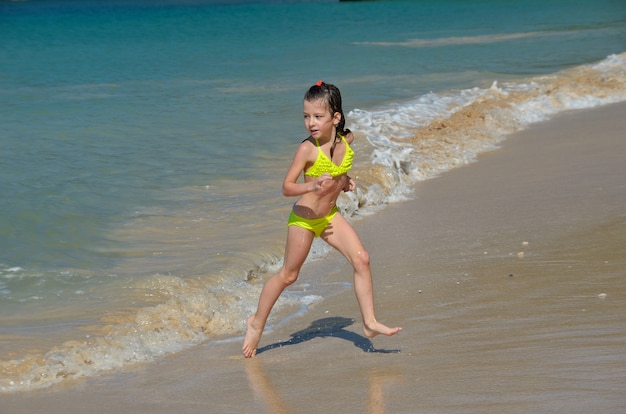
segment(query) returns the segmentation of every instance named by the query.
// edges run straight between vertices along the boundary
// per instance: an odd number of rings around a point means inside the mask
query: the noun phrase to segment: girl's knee
[[[370,257],[368,252],[364,249],[362,249],[354,256],[353,261],[353,265],[356,270],[364,269],[365,268],[369,268],[370,262]]]
[[[289,271],[288,271],[284,269],[278,275],[280,279],[285,286],[288,286],[294,283],[298,278],[299,272]]]

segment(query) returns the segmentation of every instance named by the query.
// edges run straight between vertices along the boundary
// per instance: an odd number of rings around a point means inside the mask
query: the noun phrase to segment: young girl
[[[283,195],[300,197],[294,205],[288,221],[288,231],[283,266],[279,272],[268,280],[262,289],[256,313],[247,320],[247,330],[242,350],[245,357],[254,357],[268,317],[273,306],[284,289],[295,282],[315,237],[319,237],[343,254],[354,269],[354,287],[364,325],[364,336],[371,338],[379,334],[393,335],[400,331],[399,327],[391,328],[379,323],[375,318],[372,280],[368,254],[351,225],[339,214],[336,204],[337,198],[342,191],[353,191],[357,185],[347,174],[352,165],[353,151],[349,145],[353,139],[353,134],[344,128],[345,124],[340,92],[336,86],[319,81],[304,95],[304,124],[310,136],[300,144],[284,180],[282,189]],[[304,183],[296,182],[303,171]]]

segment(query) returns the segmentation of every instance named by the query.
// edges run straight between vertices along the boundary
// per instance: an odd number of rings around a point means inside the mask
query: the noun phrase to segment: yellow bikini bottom
[[[292,211],[289,217],[287,226],[291,226],[293,225],[312,231],[316,237],[320,237],[331,221],[338,212],[337,206],[334,206],[328,215],[320,218],[310,219],[304,218],[299,216]]]

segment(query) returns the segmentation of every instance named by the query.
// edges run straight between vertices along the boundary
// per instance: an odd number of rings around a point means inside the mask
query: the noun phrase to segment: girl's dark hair
[[[345,117],[343,112],[341,95],[339,89],[334,85],[326,83],[320,80],[305,93],[304,100],[311,102],[321,100],[325,102],[332,116],[337,112],[339,112],[341,116],[340,120],[336,128],[337,133],[330,149],[330,158],[332,159],[337,140],[339,135],[345,136],[352,131],[345,128]]]
[[[338,133],[344,136],[351,131],[345,128],[345,118],[342,107],[342,98],[339,89],[334,85],[319,81],[315,85],[311,86],[307,92],[305,93],[304,100],[312,102],[318,100],[322,100],[327,104],[332,116],[336,112],[341,113],[341,118],[336,128]]]

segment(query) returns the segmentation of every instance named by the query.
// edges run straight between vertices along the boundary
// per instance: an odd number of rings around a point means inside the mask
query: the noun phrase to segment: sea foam
[[[545,121],[564,111],[591,108],[626,100],[626,53],[610,56],[598,63],[571,68],[551,75],[499,83],[496,79],[488,88],[475,88],[445,93],[429,93],[414,100],[372,111],[355,109],[347,115],[353,129],[366,138],[369,145],[361,150],[361,156],[369,157],[369,164],[359,166],[354,173],[359,179],[359,190],[357,199],[343,198],[345,211],[358,211],[362,214],[370,208],[378,209],[382,204],[412,197],[412,187],[416,182],[431,178],[451,169],[475,161],[478,154],[495,149],[504,137],[538,122]]]

